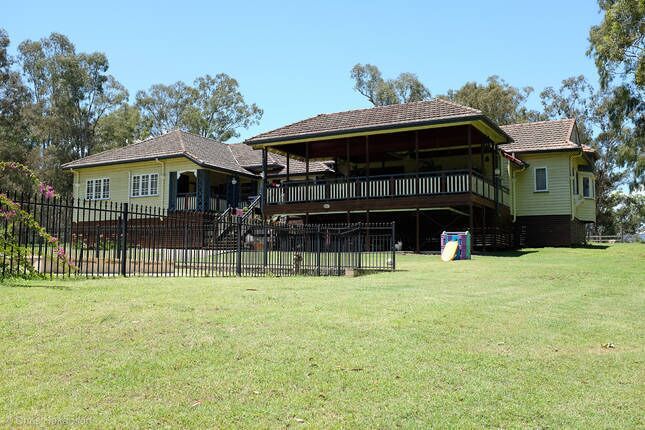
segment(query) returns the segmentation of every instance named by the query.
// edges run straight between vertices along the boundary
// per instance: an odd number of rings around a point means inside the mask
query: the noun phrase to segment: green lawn
[[[398,271],[355,278],[293,278],[111,279],[70,281],[13,281],[0,285],[0,427],[39,427],[55,425],[102,428],[147,427],[372,428],[415,427],[576,428],[644,428],[645,400],[645,245],[615,245],[605,249],[536,249],[503,256],[475,256],[472,261],[442,263],[437,256],[398,256]]]

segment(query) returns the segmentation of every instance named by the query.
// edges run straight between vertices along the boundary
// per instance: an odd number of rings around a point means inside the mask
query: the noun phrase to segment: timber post
[[[121,253],[121,276],[127,276],[127,246],[128,238],[127,240],[128,230],[128,216],[129,210],[128,203],[123,203],[122,210],[122,230]]]

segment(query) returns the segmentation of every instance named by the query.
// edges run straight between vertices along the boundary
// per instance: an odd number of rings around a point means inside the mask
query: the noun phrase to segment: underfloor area
[[[469,208],[465,207],[428,209],[382,212],[361,212],[341,213],[292,217],[291,219],[312,223],[354,223],[358,222],[383,223],[395,222],[395,240],[399,245],[398,249],[406,251],[435,252],[440,250],[440,240],[442,231],[465,231],[470,229]],[[488,250],[512,248],[513,244],[510,238],[501,238],[500,232],[507,232],[512,235],[512,227],[509,220],[497,215],[494,209],[478,207],[473,207],[473,248],[479,251],[485,250],[484,245],[484,239]]]

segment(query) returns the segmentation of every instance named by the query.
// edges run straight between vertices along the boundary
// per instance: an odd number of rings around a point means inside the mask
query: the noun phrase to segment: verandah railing
[[[491,200],[495,199],[495,186],[492,181],[475,172],[470,175],[467,170],[454,170],[456,171],[426,172],[415,174],[410,174],[328,178],[307,181],[303,180],[285,182],[276,187],[267,188],[267,204],[274,204],[355,199],[364,199],[429,195],[456,194],[471,192]],[[508,189],[502,186],[498,186],[497,199],[501,204],[508,205],[510,200]]]
[[[181,193],[176,196],[175,210],[198,210],[197,199],[197,193]],[[221,212],[227,208],[228,204],[226,199],[218,196],[211,196],[209,200],[209,206],[208,210]]]
[[[103,201],[87,201],[61,197],[46,199],[41,195],[13,195],[12,198],[51,234],[58,238],[58,246],[62,247],[71,266],[65,265],[55,254],[54,245],[42,239],[18,220],[3,218],[0,222],[0,236],[10,248],[10,252],[0,252],[0,277],[28,273],[32,270],[48,276],[184,276],[342,275],[348,267],[369,270],[395,270],[394,224],[293,225],[281,223],[267,223],[260,219],[234,217],[230,211],[220,214],[213,212],[178,211]]]

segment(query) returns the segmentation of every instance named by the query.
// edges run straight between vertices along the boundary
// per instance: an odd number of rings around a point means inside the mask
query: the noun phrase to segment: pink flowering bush
[[[49,257],[57,260],[65,269],[76,270],[59,239],[46,231],[31,214],[23,209],[19,203],[11,199],[7,194],[0,192],[0,220],[7,223],[3,233],[0,237],[0,264],[5,264],[4,270],[5,276],[20,275],[35,275],[36,271],[29,258],[30,250],[24,246],[19,246],[17,241],[13,235],[14,225],[19,225],[34,232],[49,244],[51,253]],[[56,195],[54,188],[40,181],[34,173],[27,167],[19,163],[9,162],[0,162],[0,176],[13,172],[24,176],[29,179],[35,189],[46,199],[53,199]]]

